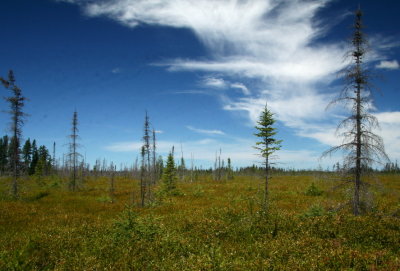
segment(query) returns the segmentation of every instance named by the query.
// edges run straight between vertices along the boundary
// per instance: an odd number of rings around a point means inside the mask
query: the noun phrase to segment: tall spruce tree
[[[35,172],[36,174],[40,174],[41,176],[50,174],[51,168],[51,159],[52,161],[48,148],[47,150],[46,146],[43,145],[39,147],[38,152],[38,163],[36,167]],[[40,172],[37,171],[39,171],[38,168],[40,164]]]
[[[32,155],[31,162],[29,168],[29,175],[31,175],[35,174],[35,170],[38,162],[39,160],[39,155],[37,146],[36,141],[37,140],[33,140],[31,145],[31,149]]]
[[[0,78],[0,80],[4,87],[10,90],[13,95],[4,99],[9,102],[10,108],[8,112],[11,116],[11,130],[12,134],[11,143],[10,164],[13,177],[11,192],[16,199],[19,195],[18,184],[21,168],[20,154],[21,152],[20,148],[20,144],[22,133],[22,127],[24,123],[24,116],[27,116],[22,110],[24,104],[27,99],[22,96],[22,92],[20,88],[15,84],[15,79],[14,74],[12,70],[10,70],[8,76],[8,80]]]
[[[339,124],[337,128],[337,134],[343,138],[343,143],[324,152],[323,156],[329,155],[337,151],[344,151],[346,155],[343,165],[345,175],[343,179],[348,183],[353,183],[353,191],[350,203],[351,203],[354,215],[359,215],[363,206],[366,206],[367,202],[363,200],[362,194],[367,195],[367,185],[364,177],[367,173],[372,163],[388,159],[384,149],[383,139],[376,134],[371,129],[379,127],[376,117],[370,114],[373,102],[371,96],[373,89],[371,86],[372,76],[365,63],[366,54],[368,51],[368,42],[363,32],[362,15],[360,8],[355,12],[355,22],[353,28],[354,30],[351,41],[351,48],[348,54],[351,62],[344,71],[344,76],[345,86],[342,90],[338,98],[332,101],[330,105],[339,103],[344,105],[347,108],[351,108],[350,115]]]
[[[168,156],[165,168],[164,167],[162,179],[163,183],[163,190],[168,194],[175,194],[177,190],[176,185],[177,177],[175,164],[173,151],[171,151]]]
[[[30,139],[28,138],[23,146],[22,151],[22,156],[24,172],[27,173],[29,173],[29,169],[32,159],[32,147]]]
[[[276,130],[273,126],[275,120],[273,117],[273,113],[270,112],[266,104],[264,109],[261,113],[256,127],[255,128],[259,131],[253,135],[257,136],[261,140],[257,142],[254,148],[260,151],[261,156],[264,158],[265,172],[264,194],[263,199],[263,204],[262,206],[264,211],[268,210],[269,192],[269,185],[270,173],[269,175],[271,161],[271,157],[273,153],[281,148],[281,144],[282,140],[275,139],[275,135],[277,134]]]

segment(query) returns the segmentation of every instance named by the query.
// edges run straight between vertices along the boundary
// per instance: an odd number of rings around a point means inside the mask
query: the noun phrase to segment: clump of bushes
[[[306,212],[301,215],[301,217],[316,217],[325,215],[326,213],[325,209],[320,205],[318,204],[310,207]]]
[[[197,185],[197,187],[196,185],[193,192],[193,196],[197,198],[197,197],[201,197],[205,195],[205,192],[201,185]]]
[[[126,208],[119,217],[114,223],[113,228],[113,234],[114,240],[118,242],[131,240],[131,241],[143,239],[152,241],[156,236],[161,234],[161,229],[156,222],[152,217],[146,218],[147,217],[142,218],[137,215],[129,205]]]
[[[323,191],[317,187],[313,182],[307,189],[305,193],[308,196],[321,196],[323,193]]]

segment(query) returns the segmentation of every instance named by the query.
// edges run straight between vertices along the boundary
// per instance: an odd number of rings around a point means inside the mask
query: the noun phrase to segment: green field
[[[217,182],[209,180],[177,183],[182,195],[171,197],[161,196],[155,191],[155,199],[151,207],[137,208],[138,194],[138,181],[118,177],[116,181],[115,200],[111,202],[108,177],[100,177],[87,180],[78,192],[67,192],[65,181],[55,178],[48,178],[39,182],[35,179],[22,181],[21,200],[10,200],[7,195],[9,180],[1,179],[0,222],[0,270],[400,270],[400,175],[378,175],[380,185],[372,187],[371,210],[367,215],[353,217],[349,208],[335,209],[346,200],[346,191],[331,189],[334,185],[331,175],[322,173],[305,176],[274,176],[271,182],[270,192],[271,202],[268,215],[259,211],[262,179],[257,177],[236,177],[231,181]],[[312,183],[324,193],[318,196],[305,194]]]

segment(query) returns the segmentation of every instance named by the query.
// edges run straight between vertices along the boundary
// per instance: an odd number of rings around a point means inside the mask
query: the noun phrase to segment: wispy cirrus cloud
[[[224,79],[213,77],[207,77],[203,79],[202,84],[203,86],[207,87],[223,89],[227,87],[227,84]]]
[[[174,59],[157,64],[167,67],[170,71],[189,71],[200,70],[218,74],[222,77],[208,77],[204,83],[209,86],[223,88],[229,85],[222,75],[237,79],[252,78],[260,80],[267,85],[273,95],[266,93],[261,89],[255,89],[251,99],[267,99],[278,104],[288,99],[297,100],[320,93],[318,89],[314,88],[315,84],[323,82],[328,85],[335,77],[335,73],[346,65],[341,61],[346,47],[341,43],[313,43],[317,38],[323,36],[329,28],[316,19],[317,12],[331,1],[302,1],[254,0],[250,1],[222,0],[218,1],[206,0],[189,1],[185,0],[157,0],[153,1],[141,0],[106,0],[99,2],[76,0],[77,4],[81,5],[88,16],[107,16],[129,27],[136,27],[141,24],[159,25],[191,29],[201,42],[208,47],[211,53],[208,59],[201,60],[189,59]],[[245,95],[249,95],[249,90],[240,80],[234,80],[228,87],[240,88]],[[225,99],[229,102],[225,107],[234,110],[236,103],[244,104],[246,100]],[[324,116],[323,112],[312,111],[308,116]],[[306,112],[310,112],[305,102],[298,105],[304,107]]]
[[[229,85],[231,86],[229,87],[239,89],[241,90],[243,94],[247,96],[251,94],[251,93],[247,86],[246,86],[242,83],[233,83]]]
[[[342,59],[348,49],[343,41],[324,42],[319,39],[327,35],[331,26],[328,20],[324,21],[318,18],[319,11],[329,5],[333,0],[322,1],[316,0],[203,0],[190,1],[186,0],[104,0],[99,2],[86,0],[68,0],[68,2],[80,5],[88,16],[105,16],[129,27],[136,27],[141,24],[158,25],[190,29],[208,49],[211,55],[198,59],[171,59],[155,65],[164,66],[171,72],[186,71],[201,71],[208,72],[212,75],[203,82],[204,86],[222,89],[232,88],[241,89],[244,98],[224,92],[223,109],[233,111],[242,111],[253,124],[267,101],[271,109],[283,124],[293,129],[297,135],[311,138],[328,145],[336,144],[338,140],[333,133],[335,126],[332,122],[332,111],[326,111],[325,107],[332,98],[332,94],[328,91],[331,83],[337,78],[336,74],[348,64]],[[380,61],[375,68],[388,69],[399,69],[398,61],[386,61],[385,53],[399,44],[390,39],[372,37],[373,48],[367,61]],[[242,81],[248,79],[258,80],[260,87],[249,90]],[[346,17],[338,14],[337,19],[332,21],[342,20]]]
[[[245,84],[238,82],[232,82],[226,79],[221,78],[212,76],[206,76],[200,83],[201,87],[205,88],[226,89],[239,89],[243,95],[247,96],[251,94],[250,90],[248,88]]]
[[[203,134],[214,135],[225,135],[225,133],[219,130],[209,130],[196,128],[192,126],[186,126],[186,128],[194,132]]]

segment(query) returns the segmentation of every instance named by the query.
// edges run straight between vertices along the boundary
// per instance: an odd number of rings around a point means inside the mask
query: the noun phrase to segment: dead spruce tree
[[[159,179],[159,175],[157,165],[156,155],[157,157],[156,150],[156,132],[154,128],[153,127],[152,134],[152,171],[153,175],[152,173],[152,183],[153,185],[156,184]]]
[[[379,127],[376,117],[371,114],[372,102],[371,92],[373,91],[371,86],[372,76],[365,63],[368,43],[363,32],[362,17],[362,13],[359,8],[355,13],[355,22],[353,27],[354,31],[351,41],[351,49],[348,53],[348,57],[351,61],[347,68],[343,71],[345,86],[342,90],[338,98],[332,101],[330,105],[339,103],[350,109],[350,115],[345,119],[341,121],[337,127],[336,133],[343,138],[342,144],[334,147],[323,153],[323,157],[329,155],[337,151],[344,151],[346,154],[343,164],[344,172],[343,180],[347,183],[352,184],[352,194],[350,202],[352,206],[353,214],[357,216],[366,205],[367,185],[365,181],[365,176],[370,170],[371,164],[389,159],[385,152],[382,138],[375,134],[372,130]]]
[[[15,79],[14,74],[11,69],[8,74],[8,78],[7,80],[0,77],[0,80],[4,87],[12,91],[13,95],[4,99],[10,104],[10,109],[8,112],[11,116],[11,128],[12,136],[10,144],[11,144],[10,148],[11,152],[9,160],[13,177],[11,192],[14,198],[16,198],[19,196],[18,181],[20,173],[21,167],[20,155],[21,151],[20,148],[20,144],[22,132],[22,127],[24,123],[24,116],[27,116],[22,110],[24,103],[27,100],[24,96],[23,98],[21,90],[15,83]]]
[[[144,127],[143,144],[141,150],[141,158],[140,183],[140,203],[141,207],[145,207],[146,203],[152,201],[152,187],[156,182],[156,168],[155,164],[156,150],[156,144],[155,129],[151,130],[150,127],[151,126],[147,112],[146,112],[145,116]],[[151,145],[151,140],[153,141]]]
[[[77,150],[80,145],[77,143],[78,137],[79,139],[78,132],[78,116],[77,111],[74,111],[73,116],[71,132],[70,136],[69,134],[70,142],[68,146],[69,148],[68,158],[70,171],[70,180],[69,187],[71,191],[75,191],[77,187],[78,172],[79,158],[81,155]]]
[[[115,181],[116,165],[112,164],[114,163],[112,161],[109,169],[110,179],[109,195],[110,197],[110,202],[113,203],[115,202]]]

